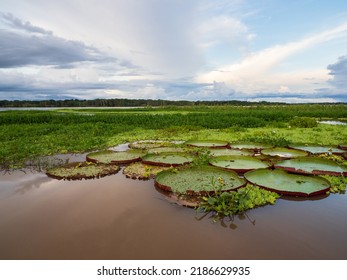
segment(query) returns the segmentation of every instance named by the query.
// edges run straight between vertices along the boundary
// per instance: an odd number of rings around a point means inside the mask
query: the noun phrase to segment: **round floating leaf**
[[[344,153],[344,151],[338,148],[334,147],[329,147],[313,145],[291,145],[290,148],[296,149],[308,152],[312,154],[320,154],[324,153],[335,154],[340,154]]]
[[[341,166],[335,162],[331,160],[321,158],[311,157],[302,157],[300,158],[290,159],[281,161],[275,164],[275,168],[279,168],[295,173],[304,174],[327,175],[340,176],[342,175],[347,176],[347,167]]]
[[[237,173],[210,166],[205,166],[203,167],[186,168],[179,170],[172,170],[164,171],[158,174],[155,180],[155,185],[163,190],[192,195],[213,193],[217,190],[227,191],[228,190],[234,190],[245,185],[246,181],[242,178],[238,177]]]
[[[89,162],[100,163],[125,164],[141,160],[141,155],[142,157],[143,153],[135,150],[131,150],[120,152],[106,150],[104,151],[94,152],[87,155],[85,159]]]
[[[128,146],[131,148],[138,149],[149,149],[161,147],[164,147],[173,145],[173,143],[168,141],[137,141],[139,142],[134,142],[129,144]]]
[[[231,148],[236,149],[245,149],[257,151],[268,148],[272,148],[272,146],[267,144],[258,143],[244,142],[238,142],[236,143],[231,143],[230,146]]]
[[[187,149],[180,147],[170,146],[168,147],[160,147],[148,149],[148,151],[146,151],[150,154],[151,153],[159,154],[157,153],[181,153],[186,152]]]
[[[86,162],[74,162],[63,166],[52,168],[45,173],[50,177],[58,179],[76,180],[85,179],[89,179],[98,178],[117,173],[120,169],[119,166],[115,165],[104,164],[100,163],[98,164]]]
[[[261,152],[263,155],[274,156],[285,158],[291,158],[298,157],[307,156],[307,152],[299,150],[294,149],[282,148],[279,147],[277,148],[263,149]]]
[[[193,157],[186,153],[161,153],[159,154],[148,154],[143,157],[142,158],[143,163],[151,165],[166,166],[178,166],[190,163],[195,159]]]
[[[286,172],[286,171],[278,169],[273,170],[267,169],[259,169],[257,170],[250,171],[245,174],[245,177],[249,182],[272,191],[285,195],[304,196],[312,196],[321,194],[325,194],[330,188],[330,183],[323,178],[315,176],[292,174]]]
[[[240,155],[247,156],[252,156],[253,154],[254,153],[248,150],[232,149],[209,149],[209,154],[214,157],[221,156],[236,156]]]
[[[191,140],[184,143],[187,145],[197,147],[218,148],[225,148],[227,147],[229,143],[227,141],[211,140]]]
[[[233,170],[240,173],[246,172],[254,169],[265,168],[269,167],[270,166],[266,163],[257,158],[253,157],[241,156],[219,156],[221,157],[216,157],[212,159],[211,159],[209,163],[214,166],[223,168]]]
[[[123,174],[128,178],[145,180],[155,176],[160,172],[169,169],[169,167],[157,166],[144,164],[141,162],[136,162],[125,167],[123,171]]]

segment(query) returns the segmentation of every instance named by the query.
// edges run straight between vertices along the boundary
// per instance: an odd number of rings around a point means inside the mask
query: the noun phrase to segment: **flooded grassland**
[[[215,221],[211,218],[211,214],[197,213],[195,209],[181,206],[165,192],[156,188],[153,180],[136,180],[127,178],[122,172],[125,166],[116,174],[97,179],[67,181],[54,179],[47,176],[44,169],[40,171],[29,169],[22,165],[23,161],[41,155],[93,151],[141,139],[184,140],[199,139],[235,141],[257,141],[284,147],[291,143],[313,143],[336,146],[347,142],[347,125],[336,126],[321,124],[311,127],[304,127],[306,119],[294,122],[296,114],[311,117],[347,118],[346,107],[339,106],[339,110],[316,107],[310,111],[305,108],[278,109],[272,112],[267,107],[258,110],[218,108],[213,113],[211,108],[180,112],[175,110],[167,117],[160,111],[139,113],[135,111],[128,115],[123,112],[108,114],[85,111],[94,115],[75,114],[71,112],[12,113],[4,112],[0,117],[0,134],[2,141],[0,156],[2,170],[0,174],[0,259],[347,259],[347,245],[345,241],[347,232],[347,194],[320,195],[313,198],[297,198],[283,196],[273,205],[268,205],[250,210],[243,214]],[[80,154],[70,160],[85,159],[85,154]]]

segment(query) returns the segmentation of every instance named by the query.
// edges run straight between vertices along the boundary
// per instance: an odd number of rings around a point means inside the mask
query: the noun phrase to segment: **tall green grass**
[[[262,139],[283,145],[292,139],[303,137],[305,130],[294,137],[294,129],[288,130],[289,122],[297,117],[347,119],[347,105],[291,105],[289,106],[255,106],[247,107],[227,106],[175,107],[153,108],[142,108],[121,110],[117,109],[74,109],[51,111],[8,111],[0,112],[0,137],[1,141],[0,156],[0,163],[3,168],[23,163],[25,160],[39,156],[58,153],[79,152],[103,148],[123,142],[141,139],[162,138],[160,139],[221,138],[225,140]],[[315,139],[332,139],[338,135],[342,140],[346,133],[346,127],[336,128],[329,132],[319,127],[314,130],[306,130],[307,133],[314,133]],[[269,134],[274,128],[281,129],[281,136],[276,136]],[[252,135],[253,130],[259,131]],[[265,133],[258,134],[260,130]]]

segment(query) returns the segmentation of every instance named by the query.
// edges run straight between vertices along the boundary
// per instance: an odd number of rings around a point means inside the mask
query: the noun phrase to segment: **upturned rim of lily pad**
[[[190,146],[202,148],[226,148],[229,146],[229,142],[228,141],[218,140],[189,140],[185,142],[185,145]]]
[[[209,154],[211,157],[228,156],[253,156],[254,154],[254,152],[250,150],[240,149],[220,148],[222,149],[208,149]]]
[[[152,148],[166,147],[168,146],[175,145],[173,142],[161,140],[139,140],[141,141],[136,141],[128,144],[129,149],[130,148],[142,150],[146,150]]]
[[[237,141],[239,142],[234,142],[229,144],[230,148],[235,149],[243,149],[257,151],[261,151],[262,149],[273,148],[273,145],[263,143],[259,142]]]
[[[334,146],[328,146],[313,144],[292,144],[287,146],[290,147],[288,148],[295,149],[305,151],[309,153],[310,154],[327,154],[325,153],[331,154],[340,155],[344,153],[344,150]],[[315,150],[316,148],[316,152]]]
[[[286,171],[299,174],[318,175],[342,176],[347,176],[347,168],[338,164],[334,161],[327,159],[316,157],[297,157],[299,158],[288,159],[277,162],[274,166],[275,168],[280,169],[286,170]],[[328,168],[322,168],[325,164]],[[305,164],[309,166],[305,167]]]
[[[272,148],[262,149],[261,154],[268,156],[284,158],[293,158],[307,156],[308,154],[308,152],[301,150],[289,148],[281,147],[276,147]]]
[[[338,148],[343,150],[347,150],[347,143],[342,144],[338,145]]]

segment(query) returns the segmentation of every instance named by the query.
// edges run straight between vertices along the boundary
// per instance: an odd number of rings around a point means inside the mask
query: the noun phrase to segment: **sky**
[[[347,102],[347,0],[337,0],[161,0],[1,0],[0,7],[0,100],[92,99],[101,98],[155,99],[176,100],[233,100],[299,103],[308,102]]]

